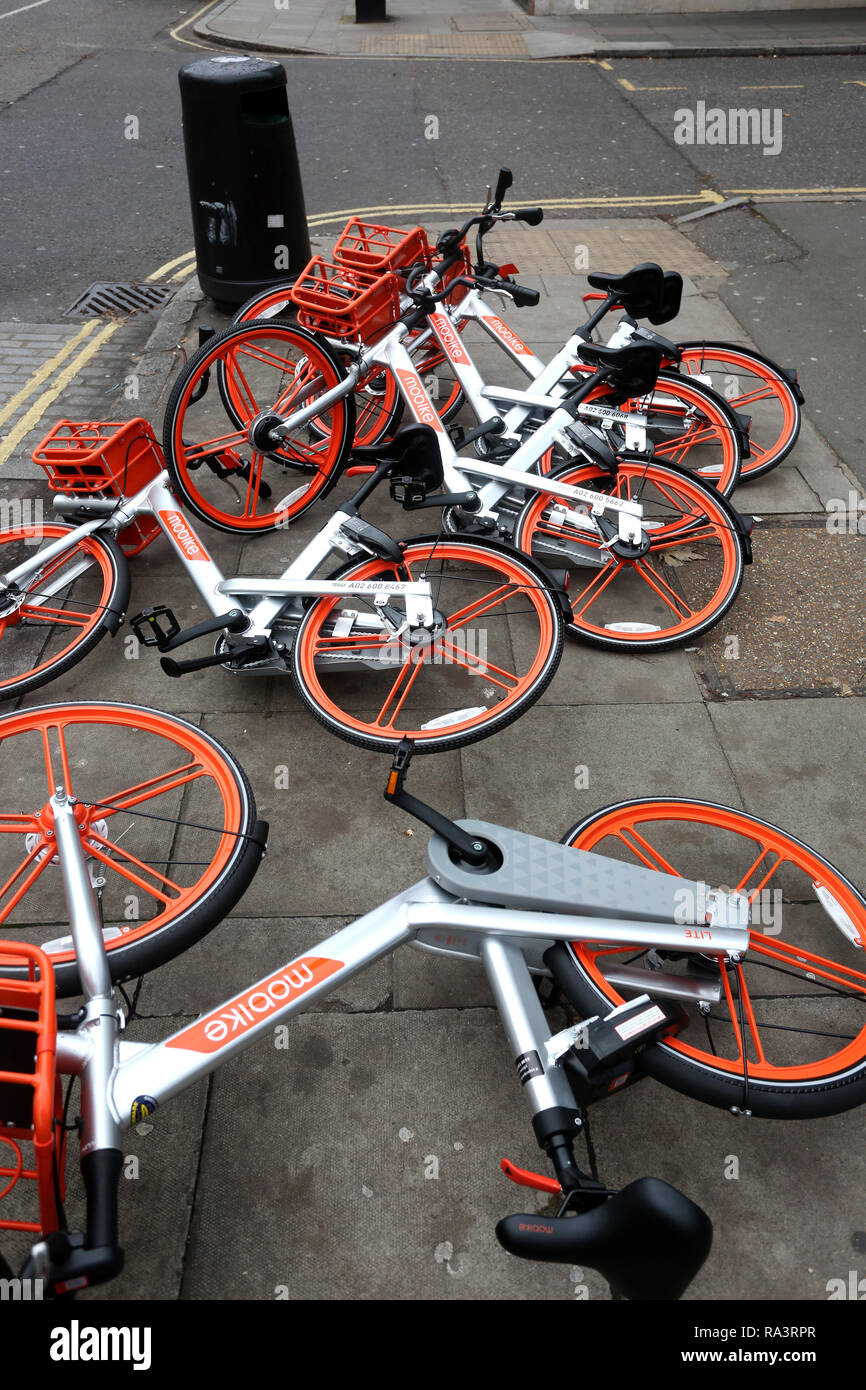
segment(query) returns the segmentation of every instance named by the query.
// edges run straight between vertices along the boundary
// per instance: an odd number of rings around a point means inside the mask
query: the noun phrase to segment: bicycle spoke
[[[475,674],[483,674],[486,679],[506,690],[515,689],[521,679],[515,674],[507,671],[480,658],[474,658],[469,659],[468,654],[463,653],[453,644],[443,640],[441,644],[441,649],[450,651],[452,661]],[[490,672],[494,672],[505,679],[499,679]]]
[[[746,884],[766,856],[771,852],[769,847],[761,845],[761,851],[737,884],[734,891],[739,892],[744,890]],[[782,857],[776,851],[776,859],[755,888],[748,895],[751,902],[761,892],[783,861]]]
[[[455,613],[449,616],[447,624],[449,631],[454,631],[499,606],[518,591],[513,583],[491,591]]]
[[[190,463],[224,451],[229,448],[247,443],[247,436],[246,431],[236,431],[232,433],[218,437],[193,445],[184,443],[183,447],[184,457],[188,468]]]
[[[402,668],[378,714],[373,722],[375,727],[391,728],[424,663],[422,659],[417,661],[405,663]],[[387,722],[383,726],[382,721],[389,706],[396,697],[401,685],[405,686],[399,699]],[[407,681],[406,675],[411,672]]]
[[[750,939],[749,951],[778,960],[798,969],[807,976],[814,974],[848,988],[853,988],[866,995],[866,975],[840,963],[828,960],[803,948],[791,946],[777,938],[769,938],[760,933],[752,932]],[[852,978],[844,979],[837,971],[843,971]]]
[[[53,853],[46,852],[48,848],[43,837],[31,850],[17,868],[0,888],[0,905],[5,896],[15,885],[31,864],[32,870],[19,885],[8,903],[0,907],[0,924],[6,921],[9,915],[50,863]],[[41,851],[45,851],[39,858]]]
[[[34,606],[27,604],[22,604],[19,610],[22,618],[26,618],[33,623],[47,623],[52,625],[67,626],[81,628],[85,627],[92,621],[93,615],[72,610],[50,608],[44,605]]]
[[[625,567],[623,560],[616,563],[597,573],[579,597],[584,601],[579,609],[572,602],[572,607],[575,620],[584,617],[588,608],[598,599],[612,581]]]
[[[246,498],[242,515],[248,517],[255,515],[262,475],[262,471],[264,460],[264,455],[260,453],[253,453],[250,463]]]
[[[661,577],[657,575],[646,566],[643,560],[638,560],[633,563],[633,570],[647,585],[653,589],[677,617],[681,621],[694,616],[694,612]]]
[[[632,852],[649,867],[655,870],[659,870],[676,877],[682,877],[667,858],[654,848],[646,838],[633,826],[629,826],[624,832],[617,832],[616,837],[622,840]],[[632,844],[632,838],[636,843]]]
[[[100,847],[114,848],[113,844],[101,836],[95,835],[87,838],[87,852],[95,858],[127,880],[140,888],[150,896],[167,905],[174,901],[181,893],[180,885],[141,861],[124,848],[124,858],[122,862],[113,858]],[[171,895],[154,885],[147,883],[140,873],[136,873],[124,866],[129,863],[136,866],[174,891]]]
[[[743,405],[751,404],[756,401],[775,397],[775,393],[772,388],[765,385],[761,388],[755,388],[751,392],[732,398],[728,399],[728,403],[731,408],[738,408]]]
[[[106,812],[106,816],[114,815],[185,785],[203,776],[209,775],[200,763],[195,762],[169,771],[160,776],[127,788],[111,796],[110,800],[85,803]]]

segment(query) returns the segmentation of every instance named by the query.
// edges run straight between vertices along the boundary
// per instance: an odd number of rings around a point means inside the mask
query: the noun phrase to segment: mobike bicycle
[[[446,494],[474,493],[473,502],[446,506],[442,524],[451,534],[500,536],[525,554],[567,571],[573,633],[592,644],[615,650],[663,650],[694,638],[715,625],[734,603],[750,559],[749,522],[694,471],[657,458],[638,419],[626,450],[613,449],[598,424],[599,412],[617,416],[618,403],[654,389],[662,352],[649,342],[616,348],[581,343],[580,358],[595,369],[592,378],[530,393],[518,412],[533,419],[520,435],[488,400],[488,418],[459,440],[460,449],[485,441],[483,453],[458,453],[410,355],[414,332],[431,326],[469,391],[479,376],[439,305],[454,298],[465,277],[449,273],[463,264],[462,251],[451,250],[434,270],[418,265],[398,291],[395,275],[378,276],[369,286],[341,281],[337,294],[330,268],[316,267],[323,286],[316,321],[372,342],[348,368],[321,335],[275,319],[242,324],[206,342],[179,375],[167,407],[163,437],[167,466],[190,511],[221,529],[242,534],[271,530],[300,514],[334,483],[349,463],[374,466],[388,445],[342,444],[336,418],[352,414],[354,386],[373,372],[395,379],[412,420],[428,429],[438,450]],[[266,470],[305,473],[306,479],[284,497],[275,497]],[[543,471],[553,448],[573,461],[549,475]],[[231,513],[219,490],[229,485],[237,493],[238,509]],[[298,442],[310,421],[316,424],[316,439]],[[641,526],[627,524],[635,503],[641,508]],[[503,282],[503,293],[517,296],[521,287]],[[593,412],[594,425],[582,418],[585,406]],[[212,390],[214,373],[223,384]]]
[[[230,908],[257,867],[267,836],[232,756],[186,721],[130,705],[53,705],[0,718],[0,760],[17,781],[13,813],[0,814],[0,850],[5,860],[0,925],[18,935],[0,942],[0,1145],[8,1151],[0,1225],[30,1245],[19,1276],[42,1281],[46,1296],[63,1296],[117,1277],[124,1263],[117,1228],[125,1128],[156,1117],[162,1105],[401,945],[481,965],[491,987],[535,1136],[553,1171],[544,1175],[502,1161],[505,1177],[557,1204],[555,1214],[537,1209],[502,1218],[495,1230],[500,1245],[516,1256],[598,1269],[620,1296],[635,1300],[678,1299],[702,1266],[711,1247],[712,1221],[690,1198],[659,1178],[639,1177],[617,1193],[579,1168],[573,1150],[585,1109],[650,1075],[681,1092],[741,1115],[799,1118],[836,1114],[866,1100],[866,975],[851,963],[866,939],[866,900],[828,861],[792,836],[748,813],[688,799],[624,801],[587,817],[557,843],[478,819],[453,822],[406,790],[412,743],[399,746],[386,783],[386,799],[431,829],[425,878],[158,1041],[129,1041],[114,985],[179,953]],[[77,1139],[86,1205],[84,1230],[70,1230],[64,1213],[66,1152]],[[761,895],[771,883],[784,901],[780,931],[761,931]],[[141,922],[125,923],[115,896],[131,881],[143,883]],[[574,1020],[552,1028],[538,989],[554,983]],[[39,1214],[25,1218],[15,1203],[32,1179]],[[81,991],[78,1010],[57,1017],[54,1000]],[[146,739],[149,777],[125,779],[119,768],[140,765]],[[44,922],[66,920],[68,935],[46,942]],[[239,879],[226,881],[229,864],[245,860]],[[28,893],[11,891],[29,870]],[[186,800],[184,777],[199,800]]]
[[[360,507],[385,479],[408,509],[472,501],[463,483],[455,495],[441,492],[442,469],[430,475],[411,428],[384,449],[386,456],[282,572],[274,576],[224,576],[172,490],[157,442],[146,420],[117,425],[60,422],[34,453],[56,493],[54,506],[67,521],[0,531],[0,698],[21,697],[74,667],[107,634],[119,631],[130,601],[129,559],[161,534],[212,616],[184,630],[168,605],[151,606],[129,620],[142,645],[159,649],[163,671],[172,678],[216,666],[240,677],[290,675],[305,707],[332,732],[366,748],[388,749],[410,735],[423,752],[460,747],[509,724],[537,701],[558,668],[570,607],[562,584],[541,565],[497,542],[424,535],[399,543],[361,516]],[[208,637],[214,646],[209,654],[178,660],[178,647]],[[621,511],[629,527],[639,526],[640,508],[629,505]]]

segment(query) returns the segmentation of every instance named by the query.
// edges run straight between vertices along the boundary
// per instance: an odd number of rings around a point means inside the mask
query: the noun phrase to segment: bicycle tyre
[[[766,475],[789,455],[799,437],[802,421],[801,399],[776,363],[756,350],[722,342],[706,340],[702,341],[688,341],[676,344],[683,354],[684,360],[693,359],[699,371],[709,356],[712,360],[729,362],[734,377],[744,364],[753,374],[766,382],[770,392],[779,401],[783,419],[782,427],[778,437],[765,448],[758,439],[754,425],[750,433],[750,455],[743,460],[739,482],[745,482]],[[747,412],[755,397],[747,392],[744,396],[730,398],[728,402],[733,408]]]
[[[378,751],[391,751],[405,736],[414,739],[416,752],[437,752],[463,747],[510,725],[537,701],[555,674],[563,651],[564,621],[551,576],[539,564],[500,542],[474,539],[470,542],[430,535],[401,542],[408,565],[432,559],[474,562],[493,573],[506,574],[521,591],[529,593],[540,623],[538,650],[516,694],[482,718],[476,715],[461,728],[452,725],[437,732],[423,728],[393,728],[389,734],[370,732],[376,725],[364,724],[347,712],[339,710],[327,694],[315,673],[315,650],[317,638],[339,599],[320,598],[314,601],[300,623],[292,652],[292,671],[300,699],[321,724],[349,742]],[[369,578],[377,572],[395,574],[394,563],[376,559],[354,560],[328,577],[334,579]],[[500,675],[505,674],[499,667],[490,667]]]
[[[178,716],[135,705],[104,702],[77,702],[37,706],[0,716],[0,749],[5,753],[7,741],[21,735],[55,741],[62,751],[49,766],[49,787],[58,783],[54,772],[59,766],[67,792],[78,798],[78,789],[97,775],[69,754],[69,743],[80,735],[92,738],[96,762],[110,743],[111,732],[125,729],[130,736],[147,735],[147,770],[153,771],[154,740],[163,740],[170,768],[178,752],[192,759],[189,764],[133,785],[111,790],[111,782],[97,798],[85,792],[77,802],[91,858],[116,872],[105,881],[121,895],[128,887],[133,871],[159,906],[160,896],[167,899],[148,921],[140,920],[106,936],[106,954],[112,980],[117,983],[142,975],[191,947],[230,912],[252,881],[263,854],[266,827],[256,819],[255,800],[248,780],[239,763],[217,738]],[[189,826],[221,837],[211,860],[175,860],[175,838],[170,839],[168,856],[161,845],[155,861],[133,854],[127,834],[144,820],[155,819],[140,809],[143,804],[157,805],[159,797],[185,788],[184,797],[200,781],[211,823],[221,816],[213,804],[222,804],[221,825],[187,821],[183,815],[154,818],[172,827]],[[81,992],[74,950],[60,937],[49,945],[58,996],[67,997]],[[133,824],[124,831],[122,858],[114,859],[115,844],[100,827],[100,811],[124,816],[127,807],[112,810],[126,797],[135,808]],[[20,815],[20,801],[16,800],[16,821],[2,816],[4,851],[12,835],[45,831],[44,810]],[[52,915],[38,916],[25,926],[10,920],[12,909],[6,905],[0,915],[0,930],[37,931],[44,949]],[[149,870],[149,862],[203,869],[190,885],[173,884],[169,872]],[[42,853],[38,843],[27,850],[27,860],[39,870],[28,892],[42,884],[42,873],[57,866]],[[139,765],[127,756],[109,764],[109,776],[126,766]],[[0,947],[0,975],[19,977],[22,971],[4,964]],[[19,768],[25,769],[21,749],[9,751]],[[177,889],[174,899],[168,899],[168,883]],[[151,874],[152,887],[143,879],[144,868]],[[50,877],[44,891],[51,894]]]
[[[226,358],[243,352],[255,359],[257,340],[275,339],[298,350],[303,361],[314,362],[328,389],[346,378],[340,359],[323,337],[284,321],[257,320],[230,327],[211,338],[192,356],[174,383],[166,408],[163,429],[163,441],[166,464],[173,483],[191,513],[211,527],[232,534],[257,534],[279,529],[297,519],[333,488],[344,467],[355,433],[354,401],[350,392],[330,408],[332,427],[318,430],[320,450],[310,449],[308,459],[293,458],[303,446],[297,441],[288,441],[271,453],[258,455],[257,479],[262,480],[265,457],[272,463],[278,478],[283,479],[290,468],[299,464],[313,477],[308,486],[269,511],[247,515],[250,503],[257,507],[261,482],[253,483],[251,468],[244,516],[215,505],[195,485],[191,475],[202,459],[230,452],[234,444],[246,446],[246,429],[254,414],[276,407],[275,400],[254,401],[255,413],[249,406],[245,416],[227,388],[219,390],[222,408],[231,423],[233,432],[191,444],[184,437],[184,423],[206,393],[200,392],[211,371],[225,365]],[[285,372],[271,352],[268,364],[280,375]],[[194,414],[189,427],[197,424]]]
[[[93,555],[102,570],[102,591],[94,608],[94,614],[101,612],[82,632],[81,638],[49,660],[38,664],[18,676],[0,678],[0,699],[5,700],[24,696],[68,672],[93,650],[107,633],[115,633],[125,617],[130,593],[130,575],[127,559],[117,541],[111,535],[91,533],[78,541],[70,550],[70,556],[79,550]],[[54,540],[74,531],[75,527],[46,522],[39,527],[18,527],[0,533],[0,564],[3,557],[3,546],[19,542],[26,544],[28,538]],[[20,620],[10,624],[0,616],[0,656],[8,657],[10,640],[21,628]],[[43,607],[33,611],[48,611]]]
[[[634,822],[665,821],[672,826],[683,822],[692,832],[699,824],[725,829],[739,825],[745,838],[777,846],[817,882],[833,885],[832,892],[859,929],[861,940],[866,940],[866,898],[825,858],[796,837],[758,817],[716,803],[678,798],[640,798],[613,804],[587,816],[564,835],[561,842],[590,851],[610,834],[622,840],[623,829]],[[826,1075],[784,1076],[785,1068],[777,1068],[779,1077],[761,1074],[772,1069],[748,1063],[747,1107],[753,1115],[766,1118],[805,1119],[838,1114],[866,1102],[866,1027],[846,1049],[809,1067],[787,1068],[788,1072],[825,1069]],[[676,1038],[645,1049],[640,1068],[666,1086],[715,1107],[743,1109],[745,1096],[743,1069]],[[622,1002],[622,995],[607,981],[601,986],[601,973],[590,961],[589,943],[571,943],[569,951],[575,1002],[588,1016]],[[779,939],[752,932],[752,947],[759,962],[761,950],[772,960],[771,952],[764,944]],[[630,848],[645,866],[668,872],[641,845],[636,852],[629,840]],[[856,979],[858,992],[866,998],[866,974],[843,965],[835,967]],[[783,947],[793,952],[804,949]]]

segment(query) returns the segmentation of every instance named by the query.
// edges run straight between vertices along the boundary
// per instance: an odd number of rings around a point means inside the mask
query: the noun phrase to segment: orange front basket
[[[164,469],[164,457],[150,425],[143,417],[123,422],[87,422],[59,421],[33,451],[32,461],[45,470],[48,485],[53,491],[94,496],[131,496],[155,478]],[[120,544],[127,555],[138,554],[160,531],[159,525],[153,517],[141,516],[119,534]]]
[[[290,298],[299,310],[298,319],[303,325],[322,332],[335,339],[367,339],[386,329],[398,319],[400,314],[399,281],[393,273],[377,275],[327,262],[315,256],[303,270],[291,289]]]
[[[57,1028],[53,969],[47,956],[38,948],[6,940],[0,942],[0,968],[21,970],[21,979],[0,979],[0,1230],[47,1234],[58,1229],[64,1192],[65,1146],[61,1120],[62,1112],[61,1089],[55,1066]],[[34,1183],[38,1201],[38,1219],[27,1219],[26,1204],[19,1201],[25,1184]]]
[[[348,221],[334,248],[334,260],[345,266],[375,274],[408,267],[422,261],[429,264],[432,256],[431,248],[423,227],[417,226],[408,231],[365,222],[353,217]]]

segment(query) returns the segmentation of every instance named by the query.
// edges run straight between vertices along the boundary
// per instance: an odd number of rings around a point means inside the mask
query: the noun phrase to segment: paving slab
[[[494,1240],[495,1222],[508,1212],[547,1210],[544,1195],[510,1185],[498,1169],[503,1155],[528,1168],[538,1163],[538,1155],[500,1025],[491,1012],[444,1010],[366,1015],[303,1016],[292,1023],[293,1050],[257,1047],[224,1068],[214,1078],[205,1136],[195,1224],[188,1251],[183,1297],[231,1299],[424,1300],[575,1299],[576,1285],[569,1266],[548,1266],[510,1259]],[[588,1270],[580,1282],[591,1299],[609,1297],[605,1282]]]
[[[740,702],[710,705],[708,713],[719,736],[746,809],[780,825],[804,839],[862,887],[865,878],[862,824],[862,750],[866,736],[866,704],[859,698]]]
[[[535,707],[517,724],[462,755],[467,816],[486,819],[557,840],[577,821],[596,808],[628,797],[682,794],[738,805],[737,788],[720,741],[711,734],[706,708],[689,703],[662,706],[633,704],[575,709]]]
[[[686,1300],[826,1300],[830,1278],[848,1279],[848,1270],[863,1264],[855,1240],[866,1222],[862,1193],[866,1171],[862,1150],[862,1118],[856,1111],[818,1121],[789,1121],[739,1118],[688,1099],[648,1078],[618,1097],[615,1104],[599,1104],[589,1110],[589,1124],[600,1176],[617,1188],[643,1174],[664,1178],[702,1206],[714,1223],[714,1241],[708,1261],[686,1293]],[[829,1190],[835,1194],[832,1204],[823,1199]]]
[[[391,758],[337,740],[307,714],[290,712],[249,719],[235,713],[207,714],[203,725],[231,747],[255,787],[259,815],[272,824],[266,872],[259,873],[242,901],[244,917],[360,915],[422,877],[427,833],[403,812],[385,802],[382,796]],[[455,752],[419,758],[412,776],[419,794],[449,816],[465,815]],[[288,788],[275,788],[277,769],[287,767]]]

